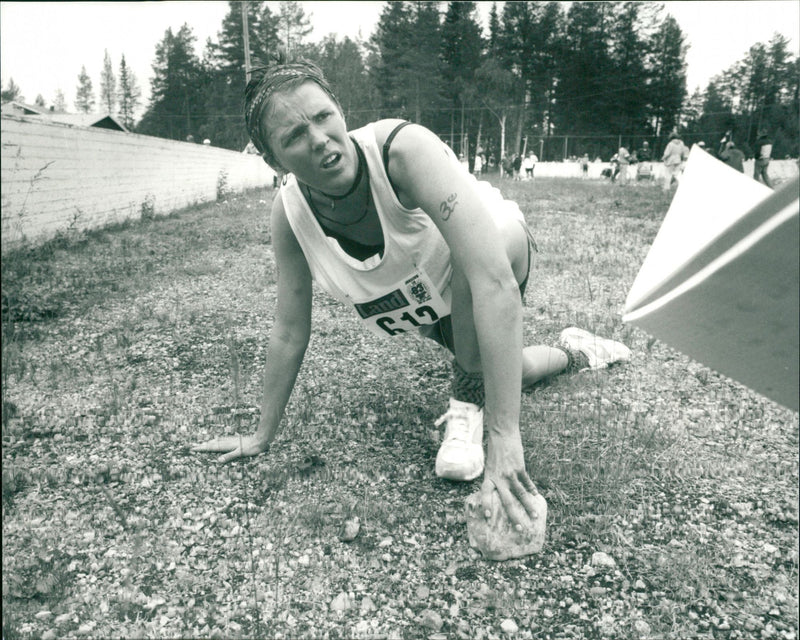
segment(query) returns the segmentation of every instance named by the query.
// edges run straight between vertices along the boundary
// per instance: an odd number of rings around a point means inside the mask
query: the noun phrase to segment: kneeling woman
[[[630,358],[626,346],[572,327],[561,334],[561,346],[522,346],[522,296],[528,277],[533,243],[517,204],[503,199],[499,191],[466,172],[450,148],[425,127],[398,120],[381,120],[348,133],[341,107],[319,69],[308,62],[281,63],[255,72],[246,90],[245,117],[250,138],[268,164],[288,174],[271,208],[272,239],[278,268],[277,307],[266,360],[261,417],[256,433],[247,437],[222,437],[197,446],[197,450],[223,452],[223,462],[264,452],[275,437],[310,339],[312,279],[335,298],[350,306],[367,329],[388,337],[415,330],[436,341],[454,354],[454,377],[449,407],[438,423],[446,421],[445,436],[435,462],[437,475],[455,480],[471,480],[483,473],[482,501],[487,511],[495,488],[510,519],[519,526],[534,515],[535,486],[525,470],[519,424],[521,388],[563,371],[598,368]],[[487,455],[482,444],[484,423],[488,431]]]

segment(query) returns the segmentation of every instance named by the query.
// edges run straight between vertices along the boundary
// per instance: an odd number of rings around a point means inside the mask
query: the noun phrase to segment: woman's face
[[[278,92],[271,99],[269,108],[265,110],[263,128],[267,133],[270,148],[283,169],[294,174],[300,181],[326,193],[340,195],[347,192],[354,181],[357,171],[357,158],[355,148],[347,133],[345,121],[336,104],[314,81],[308,81],[291,90]]]

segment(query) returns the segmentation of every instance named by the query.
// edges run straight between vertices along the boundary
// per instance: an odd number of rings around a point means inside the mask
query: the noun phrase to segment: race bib
[[[379,297],[355,303],[355,309],[363,321],[371,331],[383,337],[392,336],[409,331],[413,331],[424,325],[431,325],[450,313],[450,308],[444,301],[428,276],[421,270],[410,277],[404,279],[389,288],[388,292]]]

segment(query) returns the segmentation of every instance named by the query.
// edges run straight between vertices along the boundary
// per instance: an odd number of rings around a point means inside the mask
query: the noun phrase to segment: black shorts
[[[420,334],[435,341],[442,346],[448,349],[451,353],[455,354],[455,350],[451,315],[447,315],[439,319],[436,323],[424,326],[419,330]],[[528,236],[528,270],[524,279],[519,285],[520,296],[523,303],[526,289],[529,278],[532,265],[532,252],[538,252],[536,244],[527,226],[524,227]]]

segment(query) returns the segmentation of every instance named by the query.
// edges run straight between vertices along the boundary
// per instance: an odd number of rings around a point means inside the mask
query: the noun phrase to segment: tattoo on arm
[[[444,201],[440,205],[440,211],[443,220],[447,221],[454,211],[458,203],[457,198],[457,193],[453,193]]]

